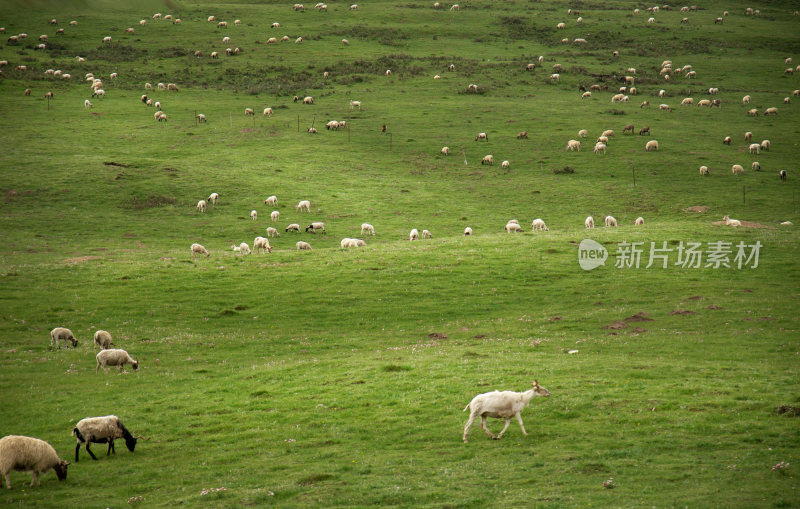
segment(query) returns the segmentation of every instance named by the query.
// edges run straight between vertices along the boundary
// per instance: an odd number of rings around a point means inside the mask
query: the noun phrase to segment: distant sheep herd
[[[471,411],[462,436],[464,443],[473,421],[480,416],[482,429],[492,438],[500,439],[514,417],[526,435],[520,413],[534,397],[551,395],[534,380],[532,388],[525,392],[497,391],[476,395],[466,407]],[[60,481],[66,479],[68,462],[59,458],[54,448],[45,441],[26,436],[11,435],[0,438],[0,470],[7,488],[11,489],[9,473],[12,469],[32,472],[31,486],[40,484],[39,475],[53,469]],[[73,434],[77,439],[75,462],[79,461],[79,451],[82,444],[93,460],[98,459],[90,449],[92,443],[108,444],[107,454],[115,453],[114,439],[124,439],[131,453],[142,436],[134,437],[115,415],[82,419],[74,427]],[[125,350],[114,348],[111,333],[97,329],[93,338],[97,372],[117,365],[122,372],[127,364],[136,372],[141,364]],[[269,239],[280,236],[277,228],[271,226],[266,229],[266,237],[255,236],[252,250],[246,241],[230,246],[235,254],[272,253]],[[637,69],[627,68],[619,80],[626,85],[611,97],[611,103],[625,103],[640,92],[633,86],[637,79]],[[666,59],[661,63],[659,75],[665,82],[682,75],[685,79],[696,79],[697,73],[690,64],[679,68]],[[59,350],[62,345],[77,348],[78,342],[71,329],[56,326],[50,333],[50,347]],[[325,222],[313,221],[303,228],[298,222],[285,226],[285,232],[327,233]],[[750,155],[771,151],[771,141],[752,142],[752,132],[748,131],[744,137]],[[90,83],[91,98],[105,99],[106,94],[102,80],[87,72],[84,79]],[[605,154],[615,134],[613,130],[605,130],[592,146],[594,154]],[[686,97],[680,101],[680,106],[721,107],[721,100]],[[161,102],[142,94],[141,103],[156,109],[154,119],[159,122],[168,121]],[[587,129],[579,129],[577,139],[567,140],[565,151],[581,152],[581,140],[588,137]],[[197,212],[204,213],[221,199],[215,192],[196,203]],[[487,417],[505,419],[505,427],[495,436],[486,426]],[[366,247],[364,239],[345,237],[339,242],[342,249]],[[409,241],[434,238],[429,230],[412,228],[408,235]],[[502,230],[509,234],[525,232],[517,219],[509,219]],[[547,80],[556,85],[565,71],[561,64],[555,64]],[[190,255],[210,257],[210,251],[198,242],[190,245]],[[530,232],[548,232],[549,228],[542,218],[531,221]],[[604,90],[598,84],[588,90],[580,86],[581,99],[593,100],[592,92]],[[302,199],[294,208],[297,213],[311,213],[311,201]],[[177,93],[180,89],[176,83],[158,83],[154,89]],[[650,14],[645,25],[656,25],[660,7],[646,8]],[[155,12],[152,21],[168,20],[179,26],[182,19]],[[376,230],[371,223],[361,223],[360,235],[376,236]],[[44,75],[69,80],[71,75],[60,70],[48,69]],[[212,15],[206,18],[219,29],[228,29],[229,23]],[[643,144],[646,152],[656,152],[660,149],[658,140],[652,139]],[[605,227],[618,227],[617,219],[607,214],[601,219]],[[8,45],[14,45],[27,38],[27,33],[8,36]],[[308,105],[315,105],[313,96],[295,96],[293,101]],[[325,125],[328,130],[346,128],[348,123],[332,120]],[[525,71],[533,71],[545,61],[541,55],[536,62],[525,64]],[[727,226],[740,227],[743,223],[726,215],[722,220]],[[42,34],[35,49],[47,50],[48,35]],[[278,196],[272,195],[264,200],[265,206],[278,207]],[[490,153],[481,158],[481,164],[493,166],[495,155]],[[239,47],[228,47],[223,53],[232,57],[243,52]],[[311,245],[304,240],[295,243],[296,250],[312,250]],[[578,10],[568,9],[568,15],[576,16],[576,24],[585,23]],[[362,101],[349,100],[349,110],[362,110]],[[763,109],[763,116],[778,116],[776,106]],[[475,142],[490,142],[487,132],[478,132]],[[732,167],[732,175],[742,175],[745,167],[736,163]],[[595,219],[590,215],[584,220],[584,228],[595,228]],[[269,220],[274,223],[280,220],[280,211],[272,210]],[[271,117],[275,114],[274,107],[264,107],[262,116]],[[207,115],[200,113],[194,115],[197,123],[207,123]],[[699,166],[699,174],[706,177],[711,171],[707,165]],[[320,12],[327,12],[328,4],[318,3],[313,7]],[[476,93],[482,91],[477,84],[470,84],[466,91]],[[759,16],[760,10],[747,8],[744,15]],[[752,95],[744,95],[741,101],[742,105],[751,105]],[[624,126],[622,133],[634,135],[634,125]],[[671,106],[662,102],[657,109],[667,112],[673,111]],[[102,44],[114,45],[113,36],[102,37]],[[445,146],[439,151],[442,156],[451,155],[451,147]],[[255,108],[245,107],[244,116],[255,116]],[[687,6],[680,9],[681,13],[697,12],[697,8]],[[800,71],[798,66],[783,71],[786,76]],[[87,97],[82,105],[88,110],[95,106]],[[638,130],[638,135],[650,135],[650,126]],[[471,226],[463,229],[463,236],[475,235]],[[760,113],[757,108],[747,110],[747,115],[757,117]],[[304,4],[293,4],[293,11],[305,11]],[[27,72],[27,65],[16,65],[15,72]],[[556,31],[566,29],[566,21],[555,24]],[[463,7],[453,3],[448,10],[456,13]],[[787,180],[787,170],[778,170],[781,181]],[[637,217],[632,225],[644,226],[644,218]],[[761,168],[760,162],[752,162],[751,169],[758,172]],[[250,219],[258,221],[258,212],[254,209],[249,214]],[[528,139],[528,131],[521,131],[516,139]],[[502,160],[500,167],[509,170],[510,160]],[[726,11],[712,23],[723,24]],[[267,44],[278,44],[277,36],[266,39]],[[707,94],[717,95],[720,88],[710,87]],[[731,145],[732,136],[724,136],[722,144]],[[109,80],[119,80],[119,73],[109,73]],[[586,44],[587,39],[575,38],[573,44]],[[220,50],[209,53],[211,59],[219,58]],[[271,29],[281,29],[281,22],[272,22]],[[51,90],[44,95],[47,100],[56,98]],[[150,82],[143,86],[149,93],[154,87]],[[641,102],[640,108],[650,107],[650,100]],[[662,98],[667,95],[662,88],[655,96]],[[147,19],[141,19],[138,26],[147,27]],[[134,28],[127,27],[123,33],[134,34]],[[785,96],[783,104],[791,104],[791,96]],[[237,28],[243,22],[237,18],[232,25]],[[684,16],[679,23],[688,24],[691,20]],[[76,56],[77,63],[87,62],[84,57]],[[0,67],[9,65],[9,61],[0,59]],[[353,3],[348,10],[357,11],[359,6]],[[225,36],[222,44],[229,44],[232,38]],[[69,27],[77,27],[78,21],[69,21]],[[393,74],[388,68],[382,73],[387,77]],[[64,34],[66,29],[58,28],[56,35]],[[341,40],[343,47],[350,44],[346,38]],[[784,65],[790,65],[793,59],[785,58]],[[794,90],[791,95],[800,97],[800,90]],[[197,50],[194,55],[201,58],[204,52]],[[619,51],[612,51],[612,57],[619,58]],[[300,45],[304,38],[296,37],[295,42]],[[432,8],[444,8],[437,1]],[[289,36],[282,36],[281,42],[290,40]],[[641,11],[637,7],[632,14],[639,15]],[[318,132],[312,125],[308,133]],[[26,88],[25,95],[30,96],[32,91]],[[53,19],[48,23],[56,25],[58,20]],[[325,71],[324,78],[328,78],[331,72]],[[447,70],[455,71],[454,63]],[[442,79],[438,73],[433,79]]]

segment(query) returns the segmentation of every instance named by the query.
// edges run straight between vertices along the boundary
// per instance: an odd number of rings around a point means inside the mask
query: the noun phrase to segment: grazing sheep
[[[742,104],[749,104],[751,101],[751,96],[749,95],[745,95],[742,99]]]
[[[690,97],[683,99],[680,104],[683,105],[690,105],[694,104],[694,99]]]
[[[466,227],[463,233],[464,236],[469,236],[473,234],[473,231],[471,227]]]
[[[310,96],[307,96],[303,98],[302,102],[303,104],[312,105],[314,104],[314,98]]]
[[[160,111],[162,109],[160,101],[156,101],[154,105],[156,108],[156,109]]]
[[[599,136],[597,140],[596,139],[596,143],[601,143],[608,144],[609,140],[607,136]]]
[[[758,117],[759,113],[757,109],[753,108],[753,109],[748,110],[747,114],[749,115],[747,116],[753,116]]]
[[[726,225],[731,226],[738,227],[742,226],[742,225],[741,221],[735,219],[731,219],[728,215],[723,216],[723,221],[724,221]]]
[[[751,169],[754,171],[760,171],[761,169],[760,163],[756,161],[751,164]]]
[[[493,439],[499,440],[508,428],[512,417],[516,417],[524,435],[527,435],[520,413],[530,402],[533,397],[541,396],[548,397],[551,392],[540,386],[535,379],[532,384],[532,388],[522,393],[510,391],[497,391],[480,394],[474,397],[464,410],[470,409],[470,416],[465,426],[462,440],[466,444],[468,431],[476,418],[480,416],[481,420],[481,428]],[[497,435],[492,434],[486,426],[487,417],[505,419],[505,425],[501,432]]]
[[[597,142],[594,147],[593,151],[596,155],[597,154],[601,152],[605,155],[606,151],[607,146],[601,142]]]
[[[253,245],[253,249],[256,253],[263,252],[271,253],[272,249],[267,238],[259,236],[254,239]]]
[[[537,218],[532,221],[531,228],[532,226],[532,231],[549,231],[549,230],[545,223],[542,219],[538,218]]]
[[[442,155],[448,156],[450,154],[450,150],[449,147],[445,146],[440,151]]]
[[[785,104],[790,104],[791,102],[791,98],[787,96],[788,97],[784,97],[783,102]]]
[[[207,119],[205,115],[201,113],[197,115],[197,119],[198,123],[207,123]]]
[[[26,89],[24,93],[25,96],[30,96],[31,94],[31,89]]]
[[[21,471],[27,471],[32,473],[31,487],[35,485],[40,486],[40,476],[53,468],[60,482],[66,479],[68,462],[59,458],[54,448],[48,443],[37,438],[15,435],[9,435],[0,439],[0,474],[4,477],[7,489],[12,490],[9,476],[10,470]]]
[[[300,225],[296,223],[293,223],[288,226],[287,226],[285,231],[289,232],[290,231],[295,232],[299,232],[300,230]]]
[[[207,207],[207,202],[204,200],[200,200],[197,204],[196,206],[197,210],[201,212],[202,213],[206,211]]]
[[[589,229],[593,229],[594,227],[594,221],[592,216],[588,216],[585,221],[585,228]]]
[[[98,345],[102,349],[100,350],[109,349],[112,344],[112,338],[109,332],[102,330],[98,330],[94,335],[94,351],[96,351]]]
[[[75,461],[79,462],[79,452],[81,445],[85,442],[87,451],[94,461],[98,459],[90,449],[90,443],[108,443],[108,447],[107,456],[114,452],[115,454],[114,440],[123,437],[130,452],[134,452],[137,441],[141,436],[135,437],[127,430],[117,416],[113,415],[108,416],[85,418],[78,422],[73,430],[72,435],[77,438],[77,443],[75,451]]]
[[[581,98],[590,98],[592,94],[593,93],[589,91],[585,91],[581,96]]]
[[[650,107],[650,103],[651,102],[646,100],[641,103],[640,108]]]
[[[250,215],[251,220],[257,220],[257,210],[253,209],[255,210],[251,210]]]
[[[760,152],[760,145],[757,143],[753,143],[749,145],[749,153],[754,153],[759,154]]]
[[[745,172],[744,171],[742,166],[738,164],[734,164],[733,166],[732,164],[732,171],[733,175],[741,175]]]
[[[278,200],[276,196],[275,195],[272,195],[263,201],[265,205],[277,206]]]
[[[112,37],[108,36],[104,37],[102,42],[105,43],[111,43],[112,41]]]
[[[419,233],[417,229],[415,228],[411,230],[409,236],[409,240],[412,241],[418,240],[419,236]]]
[[[484,165],[484,164],[493,165],[493,155],[489,154],[489,155],[484,156],[482,160],[481,159],[481,164]]]
[[[710,173],[710,171],[708,167],[704,165],[699,167],[699,174],[702,176],[708,176]]]
[[[732,141],[732,139],[730,136],[726,136],[723,140],[723,144],[730,145],[731,145]]]
[[[55,327],[50,333],[51,338],[51,342],[50,347],[55,347],[60,350],[60,342],[63,341],[66,347],[67,342],[71,343],[73,347],[76,347],[78,343],[71,330],[63,327]]]
[[[297,250],[312,250],[312,249],[309,243],[302,241],[297,241],[296,246]]]
[[[712,103],[712,101],[705,99],[698,101],[697,105],[695,106],[700,107],[711,107]]]
[[[237,245],[232,245],[231,248],[234,252],[238,252],[242,255],[250,255],[252,252],[248,244],[244,242],[243,242],[239,244],[241,245],[235,246]]]
[[[270,116],[270,118],[273,114],[273,108],[269,107],[268,107],[263,110],[263,116]]]
[[[90,109],[91,109],[93,105],[87,98],[84,103],[85,108]]]
[[[100,367],[102,366],[105,372],[107,366],[119,366],[121,372],[124,368],[124,364],[131,364],[133,369],[134,370],[138,370],[139,362],[133,359],[125,350],[119,349],[107,349],[105,350],[101,350],[96,356],[97,364],[96,369],[96,373],[99,372]]]
[[[326,234],[325,224],[322,222],[313,222],[305,228],[305,232],[316,233],[317,230],[321,230],[323,234]]]
[[[218,28],[227,28],[227,22],[225,21],[220,21],[217,25]]]
[[[105,96],[105,91],[102,89],[97,89],[92,93],[92,97],[99,97],[104,98]]]
[[[219,53],[216,51],[215,51],[210,54],[210,58],[214,59],[218,58]]]
[[[276,222],[279,220],[280,216],[280,212],[276,210],[275,210],[270,213],[270,218],[272,222]]]
[[[510,162],[507,160],[505,160],[501,162],[501,168],[504,169],[509,169],[510,167]]]
[[[632,136],[634,132],[634,125],[632,124],[627,124],[623,129],[622,133],[624,134],[629,131]]]
[[[556,73],[554,73],[550,75],[549,78],[552,82],[560,82],[560,74]]]
[[[160,122],[163,121],[168,121],[167,116],[166,114],[161,111],[157,111],[155,114],[155,116],[156,120]]]
[[[369,234],[374,236],[375,234],[375,230],[372,224],[366,223],[362,223],[361,228],[361,233],[362,237],[365,233],[365,232]]]
[[[311,204],[309,200],[302,200],[297,204],[295,208],[296,210],[301,212],[303,211],[310,212],[310,208]]]
[[[476,136],[475,141],[477,141],[484,140],[488,142],[488,137],[486,133],[485,132],[481,132]]]
[[[749,131],[745,133],[744,137],[745,141],[751,141],[752,137],[752,132],[749,132]]]
[[[422,237],[423,239],[428,238],[432,238],[432,233],[429,231],[425,229],[423,229],[422,233]]]
[[[507,233],[520,232],[524,232],[523,228],[517,223],[515,222],[508,222],[504,227],[505,232]]]
[[[586,138],[588,136],[588,132],[586,129],[582,129],[578,131],[578,136],[582,138]]]
[[[779,170],[778,174],[779,174],[780,179],[785,182],[787,179],[787,171],[785,170]]]
[[[350,108],[351,110],[355,108],[359,109],[360,111],[361,107],[361,102],[359,101],[350,100],[349,102],[350,104]]]
[[[198,254],[204,255],[209,258],[210,254],[205,247],[198,243],[193,243],[191,246],[191,251],[193,258]]]
[[[275,237],[280,236],[278,231],[276,228],[272,227],[268,227],[266,230],[268,238],[269,237]]]
[[[568,151],[581,151],[581,145],[580,141],[576,140],[569,140],[567,144],[566,149]]]
[[[760,146],[761,150],[768,151],[770,151],[770,145],[771,145],[769,140],[762,140]]]
[[[245,115],[248,116],[254,116],[254,110],[251,108],[246,108],[245,111]]]
[[[606,228],[607,227],[617,227],[617,223],[616,219],[612,216],[605,216],[604,220]]]
[[[340,243],[342,249],[353,247],[363,247],[367,245],[363,240],[359,239],[349,238],[343,238]]]
[[[644,220],[642,217],[638,217],[634,222],[635,227],[636,226],[639,226],[644,225]]]
[[[667,111],[671,112],[672,110],[670,106],[666,104],[660,104],[659,106],[659,110],[663,111]]]
[[[658,142],[657,140],[651,140],[647,142],[645,147],[645,151],[658,151],[659,147]]]

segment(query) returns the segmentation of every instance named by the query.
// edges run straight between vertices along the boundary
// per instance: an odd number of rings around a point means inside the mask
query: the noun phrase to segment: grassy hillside
[[[426,3],[371,0],[350,11],[349,3],[329,2],[328,13],[283,2],[103,3],[0,2],[0,61],[0,140],[0,433],[42,437],[73,463],[63,484],[48,472],[39,488],[28,488],[28,474],[10,473],[13,490],[0,492],[0,503],[27,507],[124,506],[458,506],[563,507],[584,506],[796,507],[800,412],[798,342],[800,185],[797,176],[800,73],[784,74],[786,57],[800,63],[796,8],[784,3],[760,5],[761,16],[744,16],[748,4],[711,2],[688,14],[629,2],[468,2],[458,12]],[[465,406],[478,392],[525,389],[535,379],[552,393],[522,412],[528,436],[513,422],[501,441],[490,441],[475,424],[464,445]],[[76,459],[71,429],[83,417],[113,414],[145,439],[130,454],[119,440],[116,455]],[[103,328],[142,365],[138,371],[96,373],[91,336]],[[269,225],[280,229],[270,255],[238,256],[229,247],[265,234]],[[578,245],[591,238],[609,250],[605,266],[584,272],[578,264]],[[49,330],[68,326],[80,341],[76,349],[49,349]],[[643,251],[639,267],[616,267],[623,244],[639,242]],[[364,249],[340,250],[343,237],[358,237],[364,221],[377,229]],[[679,248],[698,242],[704,258],[696,269],[679,264]],[[610,102],[634,67],[638,94],[625,103]],[[327,235],[284,232],[286,224],[325,221]],[[715,267],[707,253],[716,242],[729,242],[728,266]],[[652,247],[669,249],[668,267],[647,267]],[[739,244],[760,246],[758,264],[736,259]],[[607,128],[615,131],[605,155],[591,153],[595,140]],[[722,100],[720,109],[679,105],[685,97]],[[91,98],[86,72],[102,78],[106,98]],[[162,103],[168,122],[157,122],[140,96]],[[659,76],[664,59],[696,71]],[[564,150],[581,128],[589,130],[579,153]],[[770,151],[748,153],[747,131],[755,142],[771,140]],[[214,191],[221,200],[202,214],[194,205]],[[517,217],[526,232],[506,235],[503,224]],[[434,238],[409,243],[410,229],[429,230]],[[190,256],[193,241],[210,249],[209,259]],[[650,136],[622,134],[626,125],[650,128]],[[719,224],[724,214],[746,222],[742,229]],[[350,130],[327,131],[331,119],[346,120]],[[550,231],[530,232],[536,217],[545,219]],[[604,215],[617,217],[619,228],[602,228]],[[158,91],[158,82],[178,84],[179,92]],[[312,202],[310,214],[294,210],[303,198]],[[47,68],[71,74],[70,80],[45,75]],[[49,35],[44,51],[35,49],[40,33]],[[211,15],[230,24],[226,29],[205,21]],[[583,100],[579,87],[602,87]],[[313,251],[296,251],[297,240],[310,242]],[[555,64],[563,66],[558,83],[550,79]],[[182,21],[153,20],[155,11]],[[581,25],[566,9],[580,9]],[[599,227],[583,228],[589,214]],[[315,105],[292,101],[310,95]],[[643,149],[654,138],[659,152]],[[278,207],[263,204],[274,193]],[[495,433],[504,422],[489,419]],[[494,166],[479,164],[492,153]]]

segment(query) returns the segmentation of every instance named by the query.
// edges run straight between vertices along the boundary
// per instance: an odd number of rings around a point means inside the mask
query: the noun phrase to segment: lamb
[[[121,371],[123,370],[125,364],[131,364],[134,370],[138,370],[139,362],[135,360],[123,349],[107,349],[105,350],[101,350],[96,356],[97,364],[96,369],[96,373],[99,372],[100,367],[102,366],[105,372],[107,366],[119,366]]]
[[[58,349],[60,349],[60,341],[63,341],[66,345],[67,341],[71,343],[73,347],[76,347],[78,343],[71,330],[63,327],[56,327],[50,332],[51,340],[51,349],[54,345]]]
[[[745,95],[742,99],[742,104],[749,104],[751,101],[751,96],[749,95]]]
[[[538,218],[537,218],[535,219],[534,219],[531,225],[533,231],[541,230],[542,231],[549,231],[549,230],[545,223],[542,219]]]
[[[710,173],[710,171],[708,167],[704,165],[699,167],[699,174],[702,176],[708,176]]]
[[[760,152],[760,145],[757,143],[753,143],[749,145],[749,153],[754,153],[759,154]]]
[[[760,145],[761,150],[768,151],[770,151],[770,145],[771,145],[769,140],[762,140],[761,144]]]
[[[325,224],[322,222],[313,222],[305,228],[305,232],[316,233],[317,230],[321,230],[323,234],[326,234]]]
[[[643,217],[639,217],[634,221],[634,225],[637,226],[639,226],[644,225],[644,221]]]
[[[728,215],[723,216],[723,221],[724,221],[726,225],[731,226],[738,227],[742,226],[742,225],[741,221],[735,219],[731,219]]]
[[[745,172],[744,171],[742,166],[738,164],[734,164],[733,166],[732,164],[732,171],[733,175],[741,175]]]
[[[623,136],[626,132],[630,132],[631,136],[634,132],[634,126],[633,124],[629,124],[624,127],[622,132],[623,134]]]
[[[208,251],[205,247],[198,243],[192,243],[191,248],[192,255],[194,258],[197,254],[201,254],[206,256],[207,257],[211,256],[210,255]]]
[[[257,220],[257,210],[253,209],[255,210],[251,210],[250,215],[251,220]]]
[[[594,221],[592,216],[588,216],[585,221],[585,228],[589,229],[593,229],[594,227]]]
[[[484,164],[493,165],[493,155],[489,154],[489,155],[484,156],[482,160],[481,159],[481,164],[484,165]]]
[[[296,246],[297,250],[312,250],[312,249],[309,243],[302,241],[297,241]]]
[[[280,212],[276,210],[274,211],[272,211],[270,215],[270,218],[272,222],[276,222],[279,220],[280,216]]]
[[[476,136],[475,141],[477,141],[484,140],[488,142],[488,137],[486,133],[485,132],[481,132]]]
[[[696,106],[699,107],[711,107],[712,103],[713,102],[707,99],[703,99],[699,101],[698,102]]]
[[[432,238],[432,233],[429,231],[425,229],[423,229],[422,233],[422,237],[423,239],[428,238]]]
[[[372,224],[366,223],[362,223],[361,228],[361,235],[365,235],[365,232],[369,234],[374,236],[375,234],[375,230]]]
[[[197,204],[196,206],[197,210],[203,213],[206,211],[207,207],[207,202],[204,200],[200,200]]]
[[[568,141],[566,148],[567,151],[581,151],[581,145],[580,141],[572,139]]]
[[[350,104],[350,109],[358,108],[360,111],[361,107],[361,102],[359,101],[350,100],[349,102]]]
[[[473,234],[473,231],[471,227],[466,227],[463,233],[464,236],[469,236]]]
[[[79,451],[82,444],[86,443],[86,450],[94,461],[98,459],[90,449],[90,443],[108,443],[107,456],[114,452],[115,454],[114,440],[120,438],[124,438],[129,451],[133,453],[138,440],[141,436],[135,437],[128,431],[117,416],[113,415],[84,418],[78,422],[71,434],[77,438],[77,444],[75,450],[75,461],[79,462]]]
[[[273,114],[273,108],[269,107],[268,107],[263,110],[263,116],[270,116],[270,118]]]
[[[586,129],[582,129],[578,131],[578,136],[582,138],[584,138],[588,136],[588,132]]]
[[[54,448],[48,443],[39,439],[25,436],[9,435],[0,439],[0,473],[5,478],[6,488],[12,490],[9,475],[11,470],[32,472],[31,488],[35,485],[40,486],[40,480],[39,475],[47,472],[53,468],[60,482],[66,479],[68,462],[59,458]]]
[[[446,146],[441,149],[441,154],[446,156],[450,154],[450,150],[449,147]]]
[[[267,199],[263,200],[265,205],[277,206],[278,199],[275,195],[271,195]]]
[[[504,169],[509,169],[510,167],[510,162],[507,160],[505,160],[501,162],[501,168]]]
[[[730,145],[731,145],[732,141],[732,139],[730,136],[726,136],[723,140],[723,144]]]
[[[98,345],[102,349],[100,350],[109,349],[112,344],[112,339],[111,334],[104,330],[98,330],[94,335],[94,351],[96,351]]]
[[[516,417],[524,435],[527,435],[520,413],[530,402],[533,397],[540,396],[548,397],[551,392],[540,386],[535,379],[532,384],[532,389],[521,393],[512,391],[497,391],[476,395],[463,411],[470,409],[470,416],[465,426],[462,441],[467,443],[467,434],[476,417],[481,416],[481,428],[493,439],[500,439],[509,426],[512,417]],[[502,431],[496,436],[490,432],[486,426],[487,417],[500,418],[505,419],[505,425]]]
[[[409,236],[409,240],[412,241],[418,240],[419,236],[419,233],[417,229],[415,228],[411,230]]]
[[[167,120],[167,114],[162,111],[157,111],[156,114],[157,115],[156,120],[158,120],[160,122],[163,120],[165,123]]]
[[[311,204],[309,200],[302,200],[297,204],[295,208],[296,210],[301,212],[303,211],[310,212],[310,208]]]
[[[605,154],[607,146],[601,142],[597,142],[594,147],[593,151],[596,155],[597,154],[601,152]]]
[[[648,151],[658,151],[659,146],[657,140],[651,140],[646,143],[645,150]]]
[[[87,98],[84,103],[85,108],[90,109],[91,109],[93,105]]]
[[[508,233],[520,232],[524,232],[523,228],[517,223],[513,222],[509,222],[504,226],[504,230]]]
[[[753,116],[757,117],[759,114],[758,110],[754,108],[749,110],[748,109],[747,115],[749,116]]]
[[[756,161],[752,163],[751,168],[754,171],[760,171],[761,169],[760,163]]]
[[[265,252],[270,253],[272,252],[272,248],[269,243],[268,239],[260,236],[259,236],[254,239],[253,245],[253,249],[256,253],[261,252]]]
[[[784,170],[779,170],[778,174],[779,174],[780,179],[785,182],[787,179],[787,172],[784,168]]]
[[[266,229],[267,237],[275,237],[280,236],[278,230],[273,227],[269,227]]]
[[[293,224],[289,224],[285,229],[285,232],[293,231],[300,232],[301,230],[300,226],[296,223],[291,223]]]
[[[604,220],[606,228],[607,227],[617,227],[617,223],[616,219],[612,216],[605,216]]]
[[[303,104],[307,104],[312,105],[314,104],[314,98],[310,96],[307,96],[303,98]]]
[[[251,108],[245,108],[245,115],[248,116],[254,116],[254,110]]]

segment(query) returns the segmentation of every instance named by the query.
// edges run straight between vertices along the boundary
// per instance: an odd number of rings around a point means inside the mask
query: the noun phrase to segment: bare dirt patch
[[[670,315],[685,315],[696,314],[695,311],[687,310],[675,310],[670,313]]]
[[[555,316],[551,317],[547,320],[553,322],[562,320],[563,318],[563,316]]]
[[[640,327],[635,327],[629,332],[634,333],[642,333],[647,332],[647,330]]]
[[[775,229],[775,226],[766,225],[754,222],[741,220],[741,227],[746,228],[754,228],[771,229]],[[711,224],[719,226],[724,226],[727,224],[723,221],[716,221]]]
[[[483,334],[479,334],[474,336],[473,335],[473,339],[482,339],[487,337],[487,336]]]
[[[713,305],[714,304],[707,306],[706,309],[713,310],[719,310],[723,309],[721,306]]]
[[[432,333],[428,334],[428,337],[432,339],[447,339],[448,337],[446,334],[442,333]]]
[[[707,206],[692,206],[685,209],[684,210],[688,212],[702,213],[707,212],[710,208]]]
[[[624,319],[625,322],[645,322],[654,321],[653,319],[648,317],[646,313],[641,311],[637,313]]]
[[[618,330],[623,329],[628,327],[628,324],[623,321],[618,321],[603,327],[603,328],[607,330]]]
[[[67,263],[71,263],[75,264],[87,262],[88,261],[101,259],[101,257],[97,256],[83,256],[81,257],[77,257],[69,258],[62,260],[62,262]]]
[[[703,298],[703,297],[699,295],[695,295],[687,298],[680,302],[682,302],[700,300]]]

